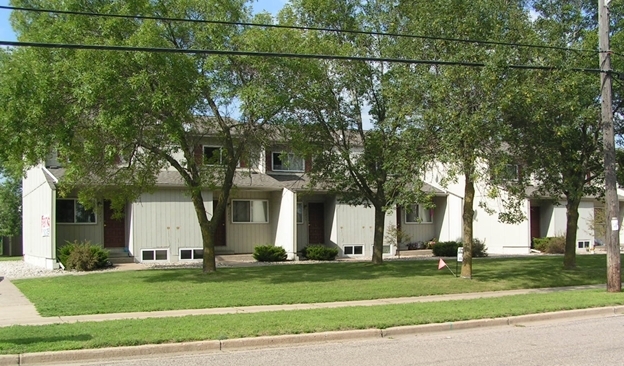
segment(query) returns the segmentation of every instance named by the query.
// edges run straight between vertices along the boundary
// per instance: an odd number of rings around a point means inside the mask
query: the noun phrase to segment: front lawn
[[[268,312],[262,313],[216,315],[99,322],[87,322],[39,326],[16,326],[0,328],[0,354],[10,354],[75,349],[96,348],[236,338],[342,330],[377,328],[387,328],[395,326],[451,322],[473,319],[492,318],[526,314],[624,304],[624,293],[608,293],[603,290],[584,290],[580,291],[567,291],[544,294],[534,294],[470,300],[361,307]]]
[[[205,308],[342,301],[515,289],[553,287],[594,284],[604,284],[606,280],[606,259],[604,255],[584,255],[577,258],[579,268],[571,271],[562,270],[562,256],[552,256],[494,259],[474,259],[474,280],[465,280],[453,277],[447,269],[437,270],[437,261],[388,261],[379,267],[368,263],[339,263],[263,266],[219,269],[216,274],[203,275],[200,269],[180,269],[98,273],[81,276],[68,276],[18,280],[12,281],[34,304],[42,316],[51,316]],[[450,265],[454,269],[454,261]]]

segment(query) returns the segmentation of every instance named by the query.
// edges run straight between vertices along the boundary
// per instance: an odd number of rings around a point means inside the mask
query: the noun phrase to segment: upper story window
[[[272,171],[302,172],[304,172],[305,164],[304,158],[300,157],[293,153],[277,152],[272,152]]]
[[[405,223],[432,223],[433,219],[433,214],[432,210],[427,208],[419,204],[415,204],[417,205],[413,205],[405,210]]]
[[[518,181],[520,177],[520,168],[518,164],[507,164],[502,166],[496,170],[490,172],[490,179],[496,183],[513,182]]]
[[[75,199],[57,199],[56,204],[56,223],[96,223],[96,215],[92,210],[88,210]]]
[[[223,157],[223,151],[222,147],[218,146],[211,146],[203,145],[203,158],[204,164],[209,165],[220,165],[224,164]]]
[[[519,179],[520,175],[519,174],[520,170],[518,164],[507,164],[505,167],[504,171],[504,175],[503,179],[511,181],[516,181]]]

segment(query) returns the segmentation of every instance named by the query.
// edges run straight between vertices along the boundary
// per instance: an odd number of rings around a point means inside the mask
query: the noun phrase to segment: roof
[[[284,188],[295,191],[302,191],[307,190],[310,182],[309,176],[297,174],[268,174],[245,171],[238,171],[234,178],[234,185],[239,188],[244,188],[262,190],[280,190]],[[185,184],[179,172],[175,171],[161,171],[157,177],[156,186],[159,187],[184,188]],[[422,191],[438,195],[446,195],[446,192],[423,182]],[[65,169],[61,168],[47,168],[56,180],[60,180],[65,173]]]

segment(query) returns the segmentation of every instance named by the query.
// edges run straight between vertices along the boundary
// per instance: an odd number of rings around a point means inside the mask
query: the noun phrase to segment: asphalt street
[[[220,365],[239,366],[256,365],[260,366],[327,365],[364,366],[371,365],[432,365],[465,366],[476,365],[564,365],[568,366],[583,365],[619,365],[624,363],[624,316],[603,317],[553,321],[520,325],[452,331],[369,340],[338,342],[288,347],[226,352],[218,351],[210,353],[168,357],[150,358],[111,362],[85,363],[81,365],[117,366]]]

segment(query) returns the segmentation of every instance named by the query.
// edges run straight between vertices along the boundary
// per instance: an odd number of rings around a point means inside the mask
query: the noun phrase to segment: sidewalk
[[[251,313],[275,311],[285,311],[311,309],[348,307],[355,306],[368,306],[461,300],[498,297],[537,293],[546,293],[562,291],[570,291],[605,287],[605,285],[579,286],[558,288],[526,289],[473,293],[397,298],[322,303],[236,307],[145,312],[102,314],[53,317],[43,317],[38,314],[34,306],[7,278],[0,282],[0,327],[16,325],[39,325],[96,321],[174,317],[179,317],[193,315],[205,315]]]

